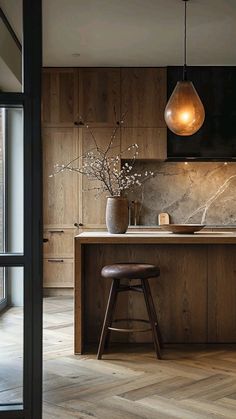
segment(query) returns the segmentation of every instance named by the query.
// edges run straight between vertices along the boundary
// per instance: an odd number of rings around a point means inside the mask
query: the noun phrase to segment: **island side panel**
[[[75,247],[74,245],[75,253],[74,290],[75,294],[74,293],[75,298],[74,305],[74,350],[75,354],[79,354],[83,353],[84,339],[84,245],[79,242],[79,241],[75,239]]]
[[[196,343],[207,342],[207,245],[172,245],[114,244],[86,244],[84,253],[85,311],[84,317],[85,327],[85,343],[97,343],[99,338],[111,281],[101,278],[100,273],[102,267],[107,264],[122,262],[144,262],[157,264],[161,270],[161,276],[157,279],[149,279],[159,319],[164,341],[170,343],[178,343],[187,342]],[[118,301],[116,317],[129,317],[148,318],[142,296],[136,293],[123,293],[122,298]],[[128,339],[132,342],[151,342],[151,333],[141,333],[124,336],[113,332],[112,341],[118,341]]]
[[[208,247],[208,321],[208,339],[210,343],[236,343],[236,245],[227,246],[225,245],[213,245]]]
[[[155,256],[161,270],[160,280],[155,283],[154,280],[150,280],[160,324],[162,331],[164,342],[169,343],[198,343],[207,342],[207,245],[169,245],[167,246],[160,246],[156,249]]]

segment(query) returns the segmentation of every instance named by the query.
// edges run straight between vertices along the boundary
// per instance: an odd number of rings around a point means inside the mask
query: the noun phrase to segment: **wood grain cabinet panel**
[[[160,267],[161,273],[159,280],[150,280],[154,297],[157,304],[156,309],[158,310],[164,341],[174,343],[202,343],[207,341],[207,246],[169,245],[167,247],[163,246],[158,247],[159,258],[158,263]]]
[[[58,258],[48,258],[44,259],[43,268],[44,288],[72,288],[74,285],[74,280],[73,276],[74,272],[74,259]]]
[[[164,119],[164,111],[166,104],[166,68],[123,68],[121,71],[121,115],[126,114],[124,122],[124,126],[131,127],[148,127],[152,128],[156,127],[161,128],[166,126]]]
[[[104,127],[115,126],[120,119],[120,68],[85,68],[79,70],[79,110],[80,108],[79,115],[85,123],[94,126]]]
[[[77,174],[66,171],[55,176],[49,177],[54,173],[56,164],[65,164],[78,156],[78,144],[77,129],[67,128],[45,128],[43,131],[43,179],[44,197],[43,201],[44,217],[44,226],[51,225],[73,227],[74,223],[78,221],[78,190],[77,186],[78,178]]]
[[[100,181],[90,181],[86,176],[82,176],[81,179],[80,193],[82,194],[80,201],[80,219],[84,228],[95,228],[105,226],[105,214],[107,191],[100,194],[98,189],[100,186]],[[82,154],[90,150],[94,151],[95,143],[94,145],[93,135],[96,140],[98,146],[104,150],[105,150],[109,143],[114,130],[113,128],[94,128],[91,133],[89,129],[84,128],[80,130],[80,143],[82,147]],[[120,131],[119,128],[113,141],[112,151],[112,155],[115,155],[120,152]]]
[[[209,342],[227,343],[228,342],[236,342],[236,256],[236,245],[227,246],[224,245],[209,246],[208,255],[208,335]]]
[[[78,105],[77,94],[78,90],[77,85],[77,71],[74,69],[61,69],[44,69],[42,76],[42,124],[45,126],[73,126],[76,116],[78,113]]]
[[[122,157],[128,159],[133,158],[133,149],[129,150],[128,151],[128,147],[132,144],[136,143],[139,145],[137,159],[141,159],[164,160],[167,158],[167,132],[166,128],[121,128],[121,150],[125,152],[122,153]]]
[[[56,228],[52,228],[44,231],[43,238],[44,242],[43,251],[45,258],[58,258],[62,257],[69,258],[74,258],[74,237],[78,231],[74,229]]]

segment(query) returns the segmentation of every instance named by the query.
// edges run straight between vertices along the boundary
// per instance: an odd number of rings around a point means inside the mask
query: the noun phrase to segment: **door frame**
[[[7,162],[8,158],[7,151],[6,146],[7,148],[6,135],[7,135],[6,130],[6,110],[5,112],[4,110],[2,123],[4,127],[3,131],[3,135],[4,135],[2,147],[3,147],[3,159],[4,163],[3,170],[3,182],[4,186],[3,195],[3,229],[4,227],[3,236],[3,247],[2,251],[5,252],[7,247],[7,243],[6,242],[8,234],[7,232],[8,218],[7,213],[8,215],[8,210],[7,203],[8,193],[7,189],[8,179],[7,175],[8,171]],[[8,295],[7,284],[7,270],[3,268],[3,278],[4,296],[0,301],[0,312],[6,308],[7,304]]]
[[[24,91],[20,93],[0,93],[0,107],[21,107],[24,111],[24,253],[0,253],[0,266],[7,267],[24,267],[24,361],[23,384],[23,405],[0,406],[0,419],[15,419],[19,418],[30,419],[41,419],[42,415],[42,245],[43,241],[42,228],[42,167],[41,160],[42,156],[41,139],[41,80],[42,58],[42,0],[23,0],[23,79]]]

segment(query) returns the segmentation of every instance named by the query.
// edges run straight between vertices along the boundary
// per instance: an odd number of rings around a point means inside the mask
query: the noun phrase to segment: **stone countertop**
[[[128,232],[124,234],[113,234],[103,231],[92,231],[88,232],[84,232],[76,236],[74,239],[82,244],[236,244],[236,231],[223,231],[217,232],[203,231],[192,234],[174,234],[170,232],[158,231],[144,231]]]

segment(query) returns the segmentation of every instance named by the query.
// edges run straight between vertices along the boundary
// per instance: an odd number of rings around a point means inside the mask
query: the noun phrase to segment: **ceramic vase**
[[[128,199],[124,197],[115,196],[113,197],[108,197],[107,199],[106,212],[106,225],[109,233],[114,234],[123,234],[127,231],[129,222],[129,206]]]

